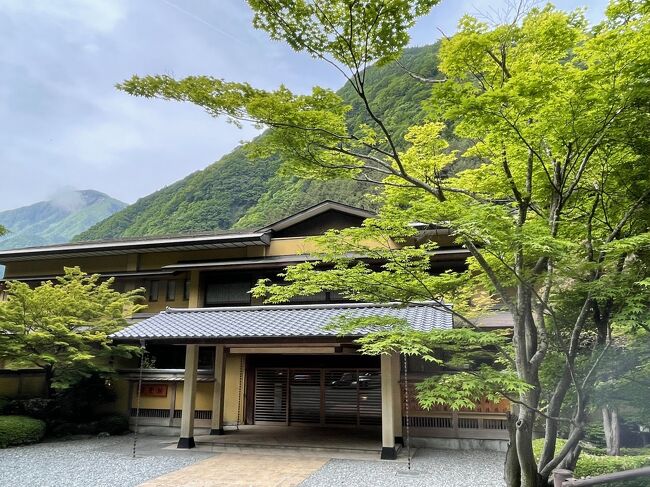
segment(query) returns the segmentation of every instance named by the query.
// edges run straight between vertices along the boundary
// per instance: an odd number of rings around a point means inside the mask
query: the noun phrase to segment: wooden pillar
[[[396,459],[397,455],[397,451],[395,441],[395,421],[394,392],[397,382],[394,376],[393,354],[381,354],[381,382],[382,416],[382,442],[381,459],[390,460]]]
[[[194,431],[194,424],[195,404],[198,367],[198,345],[186,345],[185,369],[182,406],[181,427],[180,436],[177,447],[180,448],[195,448],[195,443],[193,435]]]
[[[224,434],[223,423],[224,401],[225,367],[225,351],[223,345],[216,345],[215,350],[214,375],[213,404],[212,409],[211,435],[220,435]]]
[[[394,426],[395,443],[403,446],[404,444],[402,418],[402,391],[400,357],[399,353],[394,353],[391,358],[393,378],[395,382],[393,389]]]
[[[190,289],[189,302],[188,304],[190,308],[199,308],[203,306],[203,297],[201,296],[200,275],[199,270],[191,270],[190,273]]]

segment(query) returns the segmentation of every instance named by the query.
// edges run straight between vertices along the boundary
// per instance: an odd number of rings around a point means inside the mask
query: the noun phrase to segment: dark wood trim
[[[254,411],[255,389],[255,371],[251,365],[251,356],[246,356],[245,369],[245,374],[246,380],[244,401],[245,413],[245,424],[254,424]]]

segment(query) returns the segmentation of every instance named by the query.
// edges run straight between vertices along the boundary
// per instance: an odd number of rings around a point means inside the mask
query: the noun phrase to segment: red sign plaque
[[[167,397],[168,385],[164,384],[143,384],[141,387],[141,395],[151,397]]]

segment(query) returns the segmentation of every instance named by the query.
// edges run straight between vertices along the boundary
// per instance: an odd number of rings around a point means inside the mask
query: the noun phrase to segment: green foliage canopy
[[[345,121],[353,107],[335,92],[317,87],[309,94],[293,94],[284,86],[272,92],[204,76],[175,80],[165,76],[135,77],[119,86],[133,95],[193,102],[215,116],[251,121],[273,128],[255,155],[280,153],[284,171],[309,178],[348,178],[383,186],[381,215],[360,228],[330,233],[320,241],[325,268],[305,263],[286,270],[287,287],[261,283],[256,292],[269,295],[272,302],[325,289],[338,291],[352,299],[407,302],[426,300],[455,303],[450,310],[460,322],[472,327],[475,315],[500,301],[509,311],[514,321],[513,347],[492,343],[501,361],[498,367],[479,369],[474,378],[492,389],[471,387],[458,404],[479,394],[516,393],[517,422],[506,473],[509,485],[542,486],[555,467],[569,463],[584,432],[591,395],[612,344],[612,337],[621,322],[638,327],[647,316],[649,296],[642,284],[648,280],[650,165],[647,148],[649,128],[650,12],[646,1],[612,1],[602,22],[591,27],[580,11],[566,13],[549,6],[516,13],[513,21],[491,26],[467,15],[460,21],[458,33],[441,44],[440,69],[445,79],[424,80],[433,87],[429,103],[430,120],[409,129],[403,137],[393,132],[378,112],[366,86],[364,64],[358,62],[359,38],[349,34],[358,26],[369,31],[369,61],[381,62],[391,48],[373,45],[392,42],[401,50],[402,35],[375,33],[363,9],[346,16],[336,9],[315,13],[311,4],[285,5],[278,11],[274,2],[250,2],[258,19],[275,19],[257,23],[273,36],[331,63],[345,75],[369,121],[350,127]],[[467,271],[430,275],[429,255],[436,247],[419,243],[410,221],[445,227],[471,253]],[[427,354],[404,336],[399,323],[393,323],[393,334],[374,333],[364,343],[365,350]],[[423,385],[419,395],[425,403],[454,400],[451,392],[465,383],[454,379],[431,380]],[[546,423],[547,440],[537,465],[532,450],[533,424],[541,416]],[[458,156],[477,158],[482,165],[459,172],[450,171]],[[560,422],[569,425],[569,439],[556,454],[555,443]],[[467,144],[461,155],[449,149],[448,129]],[[310,18],[306,32],[295,21],[282,22],[285,13],[290,20]],[[367,3],[340,1],[332,4],[349,8]],[[386,262],[378,268],[354,255]],[[636,299],[628,299],[631,288],[641,291]],[[350,30],[329,30],[351,22]],[[478,342],[479,332],[462,338]],[[406,244],[399,251],[390,240]]]
[[[78,267],[64,269],[66,273],[54,282],[47,281],[34,288],[20,281],[9,281],[6,288],[7,300],[0,303],[0,359],[7,360],[11,366],[31,366],[45,369],[49,385],[57,389],[64,389],[93,373],[106,374],[112,371],[110,359],[116,357],[130,357],[134,351],[134,347],[114,344],[108,336],[126,326],[126,318],[144,307],[137,302],[141,299],[142,289],[121,293],[111,289],[113,280],[100,281],[100,276],[84,274]]]

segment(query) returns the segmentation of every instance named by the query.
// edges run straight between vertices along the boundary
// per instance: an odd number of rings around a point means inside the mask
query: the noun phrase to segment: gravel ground
[[[419,449],[413,459],[411,473],[407,473],[407,466],[404,462],[394,463],[383,461],[331,460],[322,468],[301,483],[300,487],[361,486],[384,487],[418,487],[422,486],[433,487],[504,487],[503,472],[504,453],[488,451],[464,451]]]
[[[108,487],[112,486],[125,487],[135,486],[145,481],[184,467],[214,455],[208,452],[167,450],[162,448],[176,441],[172,438],[138,436],[137,458],[132,458],[132,435],[119,437],[75,439],[0,450],[0,486],[23,487]],[[360,460],[331,460],[302,483],[301,487],[351,486],[356,487],[417,487],[421,486],[450,487],[503,487],[502,474],[504,453],[484,451],[462,451],[418,449],[412,463],[412,473],[408,475],[406,463],[400,462]]]
[[[110,486],[129,487],[212,456],[206,452],[181,452],[160,449],[167,443],[172,442],[173,438],[138,437],[138,448],[136,458],[132,459],[132,435],[118,437],[81,439],[43,443],[35,445],[0,450],[0,486],[28,487],[106,487]]]

